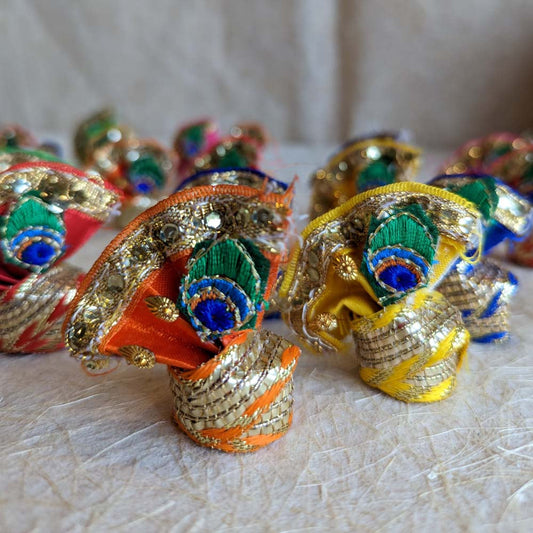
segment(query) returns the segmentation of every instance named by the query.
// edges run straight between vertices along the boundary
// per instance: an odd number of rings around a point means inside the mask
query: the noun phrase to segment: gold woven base
[[[456,386],[456,374],[468,345],[469,335],[462,322],[460,312],[438,292],[422,290],[413,297],[396,304],[390,305],[379,312],[367,317],[359,319],[353,324],[353,335],[360,364],[360,375],[367,384],[377,388],[397,399],[407,402],[429,402],[445,399]]]
[[[477,265],[468,265],[462,262],[449,273],[439,285],[438,290],[455,306],[460,310],[463,316],[463,320],[474,341],[483,342],[490,342],[503,341],[509,337],[509,307],[512,296],[516,292],[517,284],[516,280],[510,272],[502,268],[484,257]]]
[[[211,360],[191,372],[169,367],[171,391],[174,397],[174,419],[186,434],[201,445],[229,452],[246,452],[253,451],[281,437],[289,428],[292,418],[293,391],[292,376],[300,350],[272,332],[247,330],[240,335],[234,342]]]
[[[31,274],[18,286],[14,294],[10,290],[0,294],[0,351],[13,354],[18,353],[45,352],[54,351],[64,346],[61,330],[67,307],[73,299],[83,275],[81,270],[67,264],[62,264],[49,270],[43,274]]]

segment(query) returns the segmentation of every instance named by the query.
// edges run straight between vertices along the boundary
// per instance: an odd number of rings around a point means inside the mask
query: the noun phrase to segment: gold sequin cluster
[[[3,201],[16,200],[22,194],[30,190],[38,191],[40,198],[62,210],[66,210],[70,208],[78,210],[102,222],[108,219],[112,210],[117,204],[119,199],[117,194],[104,186],[101,177],[96,173],[87,173],[87,178],[71,174],[69,172],[45,167],[33,167],[14,170],[8,170],[0,174],[0,190]]]

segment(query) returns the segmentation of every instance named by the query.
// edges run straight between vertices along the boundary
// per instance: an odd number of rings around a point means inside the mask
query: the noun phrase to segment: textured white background
[[[229,455],[199,447],[182,434],[171,422],[171,399],[165,367],[144,371],[122,365],[114,374],[99,378],[88,377],[65,352],[46,355],[0,356],[0,532],[57,531],[230,532],[234,533],[352,531],[509,532],[533,530],[533,338],[531,298],[533,271],[513,267],[522,284],[512,311],[512,341],[501,346],[472,346],[466,367],[460,372],[458,390],[447,400],[434,404],[403,404],[365,386],[356,374],[356,364],[349,355],[315,356],[304,352],[295,374],[295,408],[293,428],[279,441],[251,455]],[[308,201],[307,175],[324,160],[329,150],[300,147],[282,147],[269,153],[263,168],[287,180],[298,171],[297,212],[305,213]],[[87,268],[113,234],[103,229],[73,261]],[[444,154],[429,153],[421,177],[429,180]],[[265,326],[287,336],[285,326],[276,320]]]
[[[262,120],[279,141],[340,142],[353,133],[383,127],[411,129],[425,146],[454,146],[470,137],[499,129],[521,130],[533,125],[533,84],[532,53],[533,1],[527,0],[73,0],[0,0],[0,121],[19,121],[32,129],[71,132],[79,119],[105,104],[115,105],[141,135],[159,135],[168,143],[176,125],[197,115],[209,114],[221,119],[226,126],[243,118]]]

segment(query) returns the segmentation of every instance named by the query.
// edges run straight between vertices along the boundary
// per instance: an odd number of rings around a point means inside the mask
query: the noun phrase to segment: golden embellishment
[[[420,150],[413,146],[396,141],[393,137],[386,135],[353,142],[332,157],[323,168],[318,169],[311,177],[312,193],[310,212],[311,220],[342,204],[355,195],[361,192],[358,187],[358,179],[362,171],[372,162],[382,157],[386,157],[395,163],[397,170],[395,181],[408,181],[413,179],[418,172],[420,155]]]
[[[391,208],[399,209],[414,203],[420,205],[432,219],[437,227],[441,238],[449,238],[467,248],[474,248],[479,244],[476,230],[481,223],[479,213],[473,204],[454,194],[438,188],[418,183],[397,183],[362,193],[354,197],[334,212],[326,214],[309,224],[302,234],[303,239],[301,248],[297,246],[287,267],[280,289],[280,297],[288,301],[283,317],[291,329],[316,351],[335,349],[343,349],[345,343],[333,344],[331,339],[324,339],[318,332],[309,328],[309,314],[313,307],[324,295],[329,288],[323,281],[321,274],[329,271],[331,261],[339,256],[338,249],[349,246],[351,257],[357,259],[361,255],[372,215],[377,218],[386,216]],[[312,265],[317,263],[317,258],[323,258],[318,266],[320,273]],[[352,223],[357,219],[357,232]],[[461,224],[467,219],[469,224]]]
[[[41,196],[56,204],[64,210],[69,209],[75,209],[87,214],[100,221],[106,221],[109,217],[113,208],[117,205],[119,198],[115,192],[106,188],[95,180],[81,177],[67,172],[44,167],[31,167],[14,170],[8,170],[0,174],[0,189],[3,200],[17,199],[20,195],[20,184],[23,183],[26,190],[41,191]]]
[[[119,292],[123,290],[124,286],[124,280],[121,275],[117,273],[113,273],[107,277],[106,285],[106,289],[111,292]]]
[[[355,260],[351,257],[347,255],[343,255],[341,256],[337,256],[334,260],[334,269],[337,276],[346,281],[354,281],[358,279],[359,275],[359,271],[356,264]]]
[[[310,327],[314,330],[318,330],[331,332],[338,327],[338,322],[337,317],[333,314],[328,312],[324,312],[319,314],[315,319],[311,321]]]
[[[179,312],[177,308],[175,303],[169,298],[162,296],[150,296],[145,299],[145,302],[150,311],[158,318],[170,322],[175,322],[179,317]]]
[[[134,345],[122,346],[124,347],[119,348],[119,354],[125,358],[129,363],[139,368],[147,369],[151,369],[155,365],[156,359],[154,354],[152,351],[140,346]]]

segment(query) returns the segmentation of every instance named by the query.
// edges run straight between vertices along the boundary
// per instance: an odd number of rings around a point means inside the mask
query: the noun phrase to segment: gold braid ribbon
[[[436,291],[421,290],[415,294],[413,300],[390,305],[378,313],[358,319],[352,324],[354,341],[360,364],[360,377],[369,385],[377,388],[397,399],[409,402],[432,402],[446,398],[456,386],[456,372],[460,367],[467,350],[470,336],[462,322],[460,312],[444,297]]]
[[[280,337],[268,331],[246,331],[232,344],[195,370],[183,370],[169,367],[171,389],[174,399],[174,418],[179,427],[191,438],[202,445],[228,452],[249,452],[273,442],[286,433],[292,421],[293,387],[292,375],[300,353],[299,349]]]
[[[42,274],[31,274],[21,283],[16,286],[13,290],[0,293],[0,351],[10,353],[50,352],[60,349],[64,346],[61,330],[66,309],[72,300],[81,281],[83,274],[81,270],[68,264],[61,264]]]

